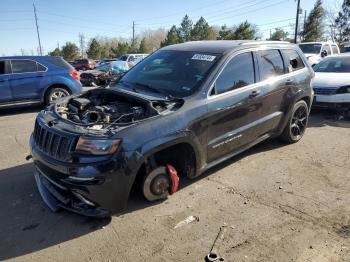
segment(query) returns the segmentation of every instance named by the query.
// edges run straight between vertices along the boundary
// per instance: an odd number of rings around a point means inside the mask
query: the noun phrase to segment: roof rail
[[[261,40],[263,41],[252,41],[240,43],[240,45],[258,44],[290,44],[290,42],[286,41],[267,41]]]

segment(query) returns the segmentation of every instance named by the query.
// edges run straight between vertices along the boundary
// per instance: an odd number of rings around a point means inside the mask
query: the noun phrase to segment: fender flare
[[[124,152],[126,159],[130,159],[127,164],[127,168],[130,172],[126,174],[131,176],[131,182],[130,186],[132,186],[141,167],[147,158],[156,153],[169,147],[184,143],[192,147],[195,155],[196,161],[196,175],[198,175],[203,158],[203,154],[200,148],[200,144],[198,140],[192,133],[191,131],[181,131],[170,134],[166,137],[162,137],[149,141],[133,151],[128,152]]]

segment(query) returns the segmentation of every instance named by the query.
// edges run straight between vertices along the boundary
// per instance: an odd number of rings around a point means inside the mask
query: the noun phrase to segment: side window
[[[37,70],[37,64],[35,61],[29,60],[11,60],[12,69],[12,73],[21,73],[32,72],[36,72]]]
[[[43,72],[41,71],[46,71],[46,67],[45,67],[42,65],[38,63],[37,64],[37,71]]]
[[[281,50],[281,51],[284,55],[287,61],[288,65],[288,71],[291,72],[304,68],[305,66],[303,61],[297,52],[297,51],[290,49],[286,49],[288,50]]]
[[[322,51],[325,50],[327,51],[327,55],[331,55],[331,50],[329,45],[327,44],[325,44],[322,49]]]
[[[333,54],[339,54],[338,49],[336,45],[332,45],[332,48]]]
[[[261,81],[262,81],[271,77],[272,77],[284,74],[284,67],[282,58],[279,51],[277,49],[273,49],[271,50],[262,50],[258,52],[258,55],[260,63],[259,65]]]
[[[5,61],[0,61],[0,75],[7,73],[6,72],[6,65]]]
[[[215,86],[216,94],[219,94],[235,89],[252,84],[255,82],[254,66],[253,57],[251,52],[246,52],[248,53],[243,53],[238,55],[231,59],[231,60],[226,66],[217,79]]]

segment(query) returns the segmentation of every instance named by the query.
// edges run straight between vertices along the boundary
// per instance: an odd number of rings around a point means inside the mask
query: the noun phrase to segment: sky
[[[169,29],[172,24],[179,25],[184,15],[188,14],[194,23],[200,16],[204,17],[210,25],[220,26],[224,24],[228,26],[235,25],[246,20],[258,26],[260,33],[265,38],[269,36],[270,29],[280,27],[291,32],[291,23],[294,23],[296,10],[296,0],[290,0],[167,0],[71,0],[34,0],[37,11],[39,30],[44,53],[51,51],[58,45],[62,46],[67,40],[78,44],[78,33],[83,33],[87,39],[97,36],[118,37],[132,38],[132,23],[135,22],[135,35],[140,34],[143,30],[163,28]],[[23,52],[28,55],[37,53],[38,42],[33,11],[33,0],[0,0],[0,55],[19,55]],[[301,0],[301,8],[308,11],[313,7],[315,0]],[[337,0],[324,0],[326,6]]]

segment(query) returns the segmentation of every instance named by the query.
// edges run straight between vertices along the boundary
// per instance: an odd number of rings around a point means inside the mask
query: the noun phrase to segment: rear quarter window
[[[285,50],[281,50],[285,58],[288,68],[288,72],[291,72],[299,70],[304,68],[305,66],[305,65],[302,59],[296,50],[291,49],[287,49]]]
[[[73,67],[67,62],[63,59],[61,58],[48,57],[47,60],[47,62],[55,66],[56,67],[58,67],[62,69],[73,69]]]

